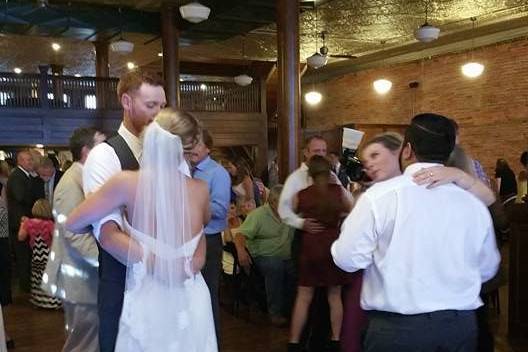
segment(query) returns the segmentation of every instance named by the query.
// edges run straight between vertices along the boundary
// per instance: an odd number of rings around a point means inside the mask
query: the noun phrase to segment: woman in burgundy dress
[[[330,351],[339,351],[339,344],[343,314],[343,308],[341,296],[341,286],[349,282],[352,276],[338,268],[334,263],[330,253],[330,246],[338,238],[341,219],[349,213],[351,205],[344,193],[342,186],[331,182],[331,166],[328,160],[323,157],[316,155],[310,159],[308,165],[310,177],[314,180],[314,184],[297,194],[297,198],[294,202],[294,209],[305,218],[315,219],[325,228],[321,231],[316,233],[302,232],[302,238],[299,259],[299,273],[297,294],[292,317],[289,344],[289,350],[294,351],[300,349],[299,342],[303,328],[306,322],[309,309],[316,287],[326,287],[330,310],[331,336]]]

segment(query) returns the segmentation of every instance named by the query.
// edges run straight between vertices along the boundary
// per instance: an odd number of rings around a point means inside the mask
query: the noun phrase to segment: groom
[[[86,196],[95,191],[114,175],[123,170],[138,170],[142,147],[139,137],[144,128],[149,124],[166,104],[165,93],[160,79],[147,73],[136,71],[122,75],[117,88],[118,97],[123,108],[123,119],[117,134],[106,142],[93,148],[86,161],[83,172],[83,188]],[[115,243],[116,239],[112,234],[122,228],[122,215],[120,211],[116,210],[93,225],[93,232],[100,248],[99,255],[99,276],[100,280],[98,293],[99,341],[101,352],[114,352],[124,295],[126,268],[123,263],[126,259],[126,253],[120,253],[116,251]]]

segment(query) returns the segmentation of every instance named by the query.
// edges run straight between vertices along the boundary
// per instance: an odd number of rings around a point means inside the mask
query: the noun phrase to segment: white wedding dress
[[[133,289],[125,291],[124,300],[115,352],[122,352],[213,352],[217,352],[217,344],[209,290],[200,272],[185,280],[183,286],[170,289],[147,274],[145,265],[140,263],[132,266],[137,283]],[[185,244],[188,248],[182,249],[180,253],[171,253],[176,256],[188,250],[194,252],[201,236],[201,233]],[[147,237],[125,223],[129,234],[134,237]]]
[[[193,258],[202,234],[192,236],[191,223],[190,196],[188,191],[189,171],[183,155],[183,147],[180,137],[170,133],[153,121],[146,129],[143,142],[143,154],[139,174],[133,213],[130,224],[125,222],[125,229],[132,239],[129,252],[123,305],[115,351],[120,352],[218,352],[209,290],[200,272],[195,274],[191,271]],[[137,263],[133,251],[141,245],[142,259]]]

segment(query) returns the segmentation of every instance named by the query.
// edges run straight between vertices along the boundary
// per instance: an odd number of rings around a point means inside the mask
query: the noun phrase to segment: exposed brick
[[[470,54],[466,53],[444,55],[427,60],[423,60],[382,68],[371,69],[353,73],[318,84],[317,88],[323,95],[323,101],[316,107],[304,106],[307,127],[312,130],[331,128],[351,123],[366,124],[407,124],[414,113],[425,112],[436,112],[456,119],[461,127],[461,141],[467,151],[475,158],[480,160],[492,177],[496,158],[505,158],[516,172],[520,171],[519,157],[522,151],[528,149],[528,40],[522,39],[516,41],[480,48],[474,52],[474,61],[478,61],[485,65],[485,72],[477,79],[469,79],[462,75],[460,66],[468,61]],[[390,92],[383,96],[376,94],[372,87],[373,80],[384,77],[394,82]],[[412,81],[420,81],[420,86],[413,91],[408,85]]]

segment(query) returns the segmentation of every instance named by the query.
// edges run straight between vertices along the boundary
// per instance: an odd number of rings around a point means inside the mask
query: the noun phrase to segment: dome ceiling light
[[[392,86],[392,82],[390,80],[384,79],[379,79],[373,82],[373,84],[374,90],[379,94],[385,94],[389,92]]]
[[[250,76],[246,74],[242,74],[234,77],[234,81],[237,85],[242,86],[247,86],[251,84],[253,80],[254,79]]]
[[[322,100],[322,94],[316,91],[310,91],[305,94],[305,100],[308,104],[312,105],[316,105],[319,104]]]
[[[485,66],[478,62],[473,59],[474,55],[474,41],[475,35],[473,34],[472,42],[471,47],[470,62],[467,63],[461,66],[461,70],[464,75],[469,78],[475,78],[480,76],[484,72]],[[475,23],[477,19],[476,17],[471,17],[472,25],[472,31],[475,32]]]
[[[120,8],[118,9],[119,13],[120,23],[119,29],[120,28],[120,39],[110,44],[110,49],[111,51],[119,54],[124,55],[130,54],[133,50],[135,45],[131,42],[124,39],[122,34],[123,32],[123,26],[122,9]]]
[[[179,9],[182,18],[192,23],[198,23],[208,19],[211,9],[197,2],[192,2],[185,5],[180,6]]]
[[[249,85],[253,82],[253,78],[249,75],[245,73],[238,75],[233,78],[235,83],[240,86],[244,87]],[[246,59],[245,46],[245,35],[242,39],[242,57],[245,61]]]
[[[440,29],[436,27],[429,24],[428,21],[428,8],[429,4],[427,1],[425,11],[425,23],[417,29],[414,33],[415,38],[419,41],[423,43],[429,43],[439,38]]]

